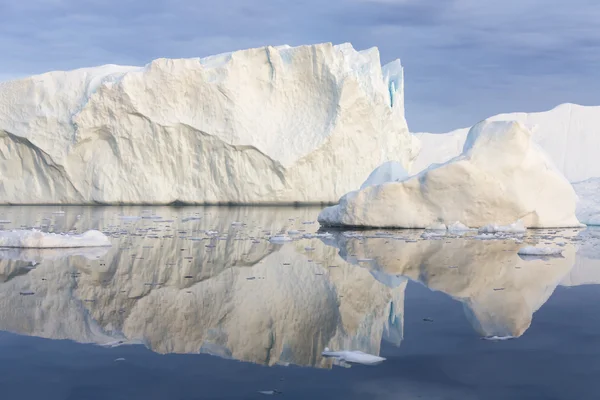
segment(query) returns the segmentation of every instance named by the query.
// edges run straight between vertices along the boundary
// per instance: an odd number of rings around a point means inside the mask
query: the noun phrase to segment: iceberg
[[[511,224],[520,219],[525,228],[564,227],[576,227],[581,226],[575,215],[577,197],[571,185],[553,165],[546,155],[532,140],[532,132],[521,123],[512,121],[483,121],[471,129],[465,143],[462,154],[441,165],[433,165],[419,174],[398,182],[388,182],[348,193],[341,198],[339,204],[324,209],[317,219],[323,226],[341,226],[397,228],[424,228],[449,225],[457,221],[469,227],[480,228],[492,223],[499,226]]]
[[[374,168],[388,161],[396,161],[406,170],[418,152],[418,140],[409,133],[404,115],[403,70],[399,60],[381,67],[378,48],[356,51],[350,44],[266,47],[233,52],[199,59],[158,59],[143,67],[110,65],[64,72],[54,72],[0,83],[0,204],[229,204],[334,203],[343,194],[359,186]]]
[[[587,225],[600,225],[600,177],[595,178],[591,178],[584,181],[573,183],[573,187],[579,199],[577,206],[577,218],[583,223]]]
[[[517,121],[534,130],[533,140],[545,151],[562,174],[571,182],[577,182],[600,176],[600,164],[597,160],[597,150],[600,146],[600,106],[584,106],[568,103],[560,105],[549,111],[534,113],[511,113],[495,115],[487,119],[491,121]],[[421,141],[421,150],[411,169],[415,173],[423,170],[433,164],[443,163],[460,154],[470,128],[465,128],[446,133],[439,134],[433,133],[417,133],[413,134]]]
[[[533,139],[546,152],[560,172],[571,182],[579,198],[576,214],[579,220],[586,225],[600,225],[600,164],[597,160],[596,149],[600,148],[600,106],[584,106],[566,103],[558,106],[550,111],[535,113],[511,113],[492,116],[487,120],[498,121],[516,120],[536,130]],[[411,167],[414,174],[432,165],[446,162],[460,154],[470,128],[465,128],[442,134],[418,133],[413,134],[421,141],[421,151]]]
[[[96,230],[91,230],[79,235],[48,233],[37,230],[15,230],[13,231],[0,231],[0,248],[20,248],[43,249],[94,247],[102,247],[111,246],[111,243],[107,236]]]

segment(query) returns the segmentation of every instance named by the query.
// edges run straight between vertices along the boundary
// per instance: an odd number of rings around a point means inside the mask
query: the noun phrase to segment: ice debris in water
[[[562,255],[563,249],[560,248],[542,247],[527,246],[520,249],[518,252],[519,255],[532,256],[557,256]]]
[[[66,248],[89,247],[97,247],[112,246],[107,236],[96,230],[91,230],[79,235],[48,233],[37,230],[13,230],[11,231],[4,231],[0,232],[0,247],[21,248]]]
[[[278,236],[273,236],[268,240],[272,243],[283,243],[293,241],[293,238],[283,235],[276,235]]]
[[[479,229],[479,233],[525,233],[526,229],[522,220],[519,220],[511,224],[503,226],[503,225],[494,224],[490,224],[483,227]]]
[[[387,359],[385,358],[358,351],[343,350],[339,351],[332,351],[326,347],[322,353],[322,356],[330,358],[334,358],[340,361],[347,363],[359,364],[368,365],[377,365],[381,363]]]

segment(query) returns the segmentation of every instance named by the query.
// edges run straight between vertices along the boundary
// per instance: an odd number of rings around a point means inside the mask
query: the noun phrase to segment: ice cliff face
[[[470,130],[465,142],[462,154],[441,165],[434,165],[420,173],[404,180],[371,186],[345,194],[338,205],[326,208],[319,216],[319,223],[328,226],[356,226],[402,228],[425,228],[437,226],[447,226],[459,222],[470,227],[482,227],[491,223],[506,225],[521,219],[525,226],[535,228],[580,226],[575,214],[577,198],[573,189],[548,158],[532,140],[530,131],[521,123],[502,121],[483,121]]]
[[[374,168],[386,161],[399,161],[406,169],[417,153],[417,140],[408,132],[404,116],[402,68],[398,60],[381,68],[377,48],[357,52],[349,45],[321,44],[291,48],[287,46],[252,49],[199,59],[157,59],[143,68],[112,66],[50,73],[0,84],[0,203],[48,203],[241,203],[336,202],[343,193],[359,186]]]

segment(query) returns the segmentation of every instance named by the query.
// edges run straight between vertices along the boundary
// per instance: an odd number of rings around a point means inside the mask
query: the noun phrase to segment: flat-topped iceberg
[[[338,205],[326,208],[319,216],[319,223],[328,226],[348,226],[406,228],[423,228],[450,225],[458,221],[469,227],[479,228],[489,224],[508,225],[520,219],[525,227],[535,228],[581,226],[575,215],[577,197],[571,185],[553,165],[547,156],[532,140],[532,133],[520,122],[503,122],[483,121],[472,128],[466,140],[462,154],[441,165],[434,165],[419,174],[400,181],[371,186],[347,194],[341,198]]]
[[[336,46],[327,43],[309,46],[256,48],[199,59],[158,59],[143,67],[106,66],[65,72],[52,72],[19,80],[0,83],[0,203],[23,204],[103,204],[236,203],[255,204],[259,203],[334,202],[343,194],[359,186],[374,168],[388,161],[398,161],[406,170],[418,151],[418,140],[409,133],[404,116],[403,71],[399,59],[382,67],[377,48],[357,52],[349,43]]]

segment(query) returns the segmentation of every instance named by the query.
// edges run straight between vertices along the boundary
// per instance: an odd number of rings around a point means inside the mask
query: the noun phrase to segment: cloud
[[[322,42],[352,42],[356,48],[379,47],[384,62],[400,57],[405,65],[407,117],[412,130],[442,131],[469,125],[487,116],[501,112],[545,110],[566,101],[600,105],[600,81],[597,70],[600,63],[600,32],[596,25],[600,18],[600,3],[595,0],[502,0],[296,0],[223,0],[216,2],[205,0],[28,0],[0,3],[0,78],[110,63],[140,65],[159,57],[194,57],[269,44],[298,44]]]

